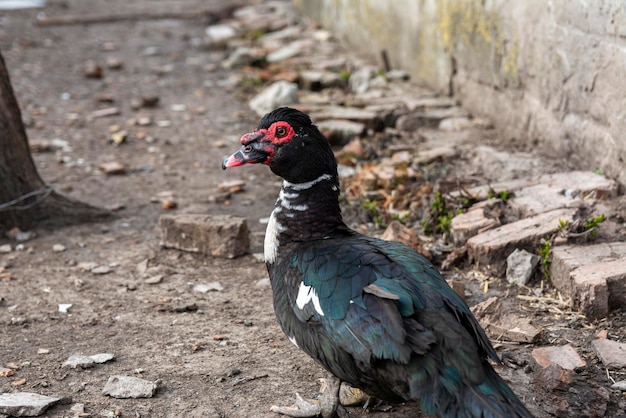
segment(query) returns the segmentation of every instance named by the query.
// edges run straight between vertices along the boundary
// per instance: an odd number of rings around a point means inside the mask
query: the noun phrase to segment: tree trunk
[[[26,230],[36,225],[57,226],[89,221],[107,216],[109,212],[65,197],[57,193],[45,184],[39,175],[31,156],[26,134],[22,121],[21,113],[11,85],[9,75],[2,55],[0,52],[0,233],[15,227]]]

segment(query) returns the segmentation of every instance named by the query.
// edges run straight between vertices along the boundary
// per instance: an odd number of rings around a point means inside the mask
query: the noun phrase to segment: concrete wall
[[[626,1],[622,0],[353,0],[293,0],[301,10],[335,32],[350,45],[380,62],[380,50],[386,49],[394,67],[402,68],[437,91],[455,94],[473,114],[490,117],[506,138],[521,142],[523,146],[537,147],[550,155],[570,157],[580,168],[601,170],[626,185]]]

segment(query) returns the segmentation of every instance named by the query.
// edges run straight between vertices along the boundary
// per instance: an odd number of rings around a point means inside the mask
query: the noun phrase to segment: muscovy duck
[[[274,411],[293,416],[334,416],[338,406],[340,382],[345,382],[376,398],[390,402],[416,401],[426,415],[449,418],[474,417],[492,418],[533,417],[487,360],[500,361],[488,338],[464,301],[449,287],[436,268],[420,254],[402,244],[364,236],[351,229],[342,221],[336,159],[328,142],[306,114],[291,108],[279,108],[264,116],[255,131],[241,136],[241,148],[223,161],[222,169],[250,164],[265,164],[284,181],[267,227],[264,245],[264,255],[271,282],[276,318],[289,340],[313,358],[334,376],[324,382],[321,400],[313,405],[299,396],[294,407],[272,407]]]

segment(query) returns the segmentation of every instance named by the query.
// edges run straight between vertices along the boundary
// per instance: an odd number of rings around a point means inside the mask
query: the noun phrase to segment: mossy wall
[[[626,185],[626,3],[622,0],[585,1],[581,0],[525,0],[293,0],[302,11],[332,30],[351,47],[379,63],[381,50],[386,50],[393,67],[406,69],[413,77],[439,92],[453,94],[474,114],[490,117],[506,139],[519,142],[522,147],[540,149],[549,154],[569,157],[582,168],[600,169]]]

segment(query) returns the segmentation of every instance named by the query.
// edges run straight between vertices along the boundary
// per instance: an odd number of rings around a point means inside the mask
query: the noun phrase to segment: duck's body
[[[343,223],[339,206],[339,188],[335,158],[327,142],[307,116],[293,109],[281,108],[264,117],[257,131],[242,137],[243,148],[225,161],[224,168],[251,163],[264,163],[285,180],[268,225],[265,241],[265,258],[272,285],[275,312],[279,323],[289,339],[339,379],[377,398],[391,402],[417,401],[425,414],[444,417],[533,417],[486,360],[500,361],[487,337],[465,303],[447,284],[433,265],[421,255],[401,244],[368,237],[351,230]]]

